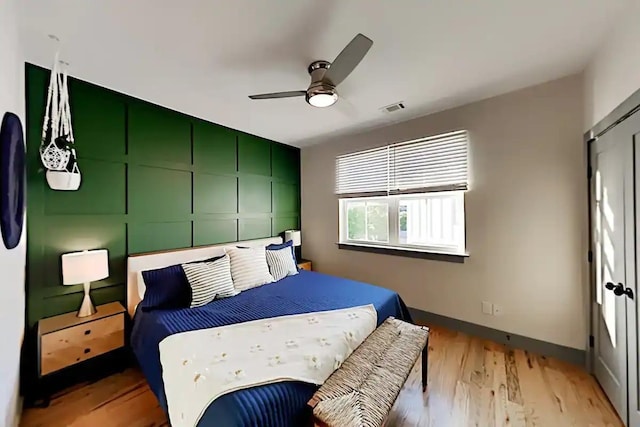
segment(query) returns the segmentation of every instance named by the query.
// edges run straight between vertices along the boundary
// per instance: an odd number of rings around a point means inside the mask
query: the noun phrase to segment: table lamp
[[[100,280],[108,277],[109,273],[108,268],[108,252],[105,248],[98,250],[94,250],[70,253],[62,255],[62,263],[63,285],[71,285],[84,284],[84,295],[83,300],[77,315],[79,317],[86,317],[95,314],[96,310],[90,298],[90,282]]]
[[[299,260],[301,259],[301,253],[300,249],[301,243],[301,230],[286,230],[284,233],[284,238],[285,242],[291,240],[293,243],[296,259]]]

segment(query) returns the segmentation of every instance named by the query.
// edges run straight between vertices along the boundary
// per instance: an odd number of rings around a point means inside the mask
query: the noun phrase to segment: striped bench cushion
[[[314,395],[308,404],[313,407],[313,417],[323,425],[341,427],[382,426],[397,397],[417,360],[423,351],[423,390],[426,385],[426,348],[429,332],[428,328],[417,326],[389,317],[372,333],[364,341],[327,380]]]

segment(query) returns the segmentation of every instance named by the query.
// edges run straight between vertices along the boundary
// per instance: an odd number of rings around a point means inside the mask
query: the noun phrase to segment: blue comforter
[[[131,341],[132,347],[151,388],[166,412],[167,405],[162,378],[162,370],[159,355],[159,344],[165,337],[181,332],[227,325],[265,318],[288,315],[345,308],[373,303],[378,313],[378,325],[389,316],[411,321],[409,312],[397,293],[386,289],[355,281],[302,270],[298,275],[288,277],[275,283],[248,290],[234,297],[217,300],[200,308],[188,309],[144,311],[140,310],[135,315]],[[311,415],[307,403],[317,388],[315,385],[292,381],[254,387],[230,393],[215,400],[205,412],[198,425],[202,427],[217,426],[249,426],[280,427],[305,425]]]

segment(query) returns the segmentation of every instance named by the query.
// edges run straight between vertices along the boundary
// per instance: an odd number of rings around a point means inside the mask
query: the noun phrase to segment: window
[[[346,236],[348,241],[355,241],[385,243],[389,243],[390,228],[389,225],[389,203],[385,200],[368,199],[360,200],[355,199],[347,201],[346,208]]]
[[[336,160],[336,192],[340,197],[340,243],[401,248],[412,250],[465,254],[465,240],[464,193],[467,188],[467,151],[468,139],[466,131],[459,131],[340,156]]]
[[[420,194],[365,198],[348,198],[340,200],[341,212],[340,222],[343,227],[340,241],[344,243],[357,243],[412,248],[420,250],[430,249],[437,251],[461,254],[465,253],[464,212],[464,192],[441,192]]]

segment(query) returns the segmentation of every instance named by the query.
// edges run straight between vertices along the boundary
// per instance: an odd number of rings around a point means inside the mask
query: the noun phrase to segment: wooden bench
[[[425,392],[427,384],[428,343],[429,328],[417,326],[389,317],[372,333],[364,341],[327,380],[319,389],[308,403],[312,407],[315,426],[344,427],[383,426],[392,407],[418,358],[422,353],[422,387]]]

